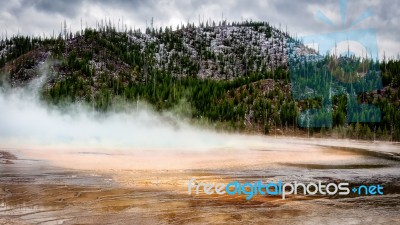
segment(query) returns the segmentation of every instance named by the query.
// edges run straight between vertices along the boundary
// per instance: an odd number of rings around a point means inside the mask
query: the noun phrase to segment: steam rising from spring
[[[297,149],[310,149],[311,145],[350,146],[366,148],[374,148],[374,150],[399,152],[397,146],[389,146],[384,144],[374,145],[359,143],[321,139],[307,140],[283,137],[279,138],[222,133],[209,129],[199,128],[189,123],[180,117],[170,112],[159,113],[154,111],[144,103],[127,106],[127,110],[110,112],[103,114],[96,112],[85,105],[74,103],[63,110],[50,106],[46,103],[39,100],[39,90],[47,79],[46,75],[47,67],[46,63],[39,68],[42,76],[32,81],[24,88],[12,88],[0,87],[0,149],[22,149],[27,150],[36,149],[69,150],[98,152],[100,150],[110,151],[121,150],[127,151],[140,150],[167,150],[200,151],[218,149],[228,149],[247,150],[251,149],[274,150],[292,149],[295,144]]]
[[[143,103],[138,106],[135,105],[124,111],[100,114],[80,104],[71,104],[67,110],[61,110],[54,107],[50,107],[45,103],[39,100],[38,92],[48,77],[43,75],[30,82],[25,88],[13,89],[3,88],[0,92],[0,148],[21,148],[25,149],[40,148],[67,148],[96,149],[204,149],[224,147],[233,147],[238,145],[235,135],[222,134],[209,130],[197,128],[185,122],[177,116],[170,113],[158,113],[153,111]],[[44,74],[46,66],[44,64],[41,68]]]

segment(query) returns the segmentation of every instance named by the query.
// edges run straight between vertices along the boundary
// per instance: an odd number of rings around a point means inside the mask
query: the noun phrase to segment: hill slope
[[[143,100],[152,104],[158,110],[174,110],[194,119],[208,122],[224,129],[266,133],[270,132],[287,134],[302,133],[310,131],[297,128],[297,116],[301,110],[320,106],[321,99],[294,101],[291,92],[291,82],[288,70],[287,45],[288,41],[295,41],[289,35],[270,26],[264,22],[248,22],[228,24],[224,22],[219,25],[202,25],[198,27],[188,24],[174,30],[170,27],[157,29],[148,28],[144,33],[139,30],[118,32],[111,25],[70,34],[65,33],[56,38],[34,38],[17,36],[0,42],[0,64],[2,72],[1,84],[9,84],[13,87],[23,86],[36,77],[46,75],[48,79],[40,91],[43,100],[60,106],[75,102],[87,104],[100,111],[107,111],[121,104]],[[346,96],[338,95],[333,98],[333,109],[334,129],[310,129],[314,132],[345,137],[395,139],[400,140],[399,126],[396,121],[400,121],[399,106],[399,61],[392,61],[381,63],[384,89],[363,96],[362,101],[377,105],[382,111],[382,122],[372,124],[346,123]],[[313,52],[300,44],[298,47],[307,52]]]

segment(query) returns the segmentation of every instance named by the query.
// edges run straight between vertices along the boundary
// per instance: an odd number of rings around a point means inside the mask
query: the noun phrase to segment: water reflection
[[[22,150],[2,152],[3,162],[0,166],[0,224],[11,222],[18,224],[30,223],[51,224],[179,224],[246,224],[251,223],[272,224],[395,224],[400,222],[399,162],[395,156],[398,146],[390,146],[390,151],[374,151],[363,147],[364,143],[349,148],[308,143],[302,140],[297,143],[289,142],[285,145],[262,149],[256,148],[241,150],[218,149],[201,152],[129,152],[35,151]],[[215,195],[204,195],[191,196],[187,194],[187,183],[192,177],[199,181],[214,183],[218,182],[225,183],[235,180],[242,182],[249,182],[258,180],[273,181],[281,180],[286,181],[313,182],[317,180],[325,182],[348,182],[355,185],[366,184],[383,184],[385,194],[381,196],[290,196],[284,201],[278,196],[256,196],[250,201],[245,200],[245,196]]]

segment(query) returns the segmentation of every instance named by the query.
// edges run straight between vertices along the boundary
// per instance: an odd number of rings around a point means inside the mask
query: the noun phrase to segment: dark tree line
[[[134,103],[139,100],[151,103],[158,111],[171,110],[183,100],[187,101],[191,108],[190,117],[197,120],[206,120],[213,124],[219,124],[225,129],[251,131],[269,133],[279,131],[303,132],[308,131],[312,134],[334,135],[351,138],[400,140],[400,94],[399,90],[400,78],[400,63],[397,59],[380,62],[369,61],[368,66],[380,71],[383,86],[379,90],[356,94],[357,101],[377,106],[382,114],[381,121],[375,123],[347,122],[347,113],[348,97],[345,93],[336,93],[331,100],[333,128],[315,128],[307,129],[298,127],[300,111],[309,108],[317,108],[326,104],[323,98],[293,99],[293,91],[305,91],[292,86],[291,72],[285,64],[276,63],[284,60],[285,47],[282,43],[282,38],[290,38],[287,34],[272,27],[268,23],[247,21],[239,23],[222,22],[218,26],[208,22],[197,27],[192,24],[183,25],[174,30],[170,27],[156,29],[152,27],[146,29],[144,33],[139,30],[126,30],[119,32],[111,24],[100,26],[96,29],[86,29],[75,34],[71,33],[48,38],[15,36],[0,41],[0,51],[4,52],[0,57],[0,68],[12,68],[9,79],[20,79],[15,75],[19,71],[37,66],[39,60],[23,56],[32,51],[50,52],[53,60],[52,71],[55,75],[43,88],[41,92],[43,100],[60,106],[75,102],[86,103],[96,110],[105,112],[115,108],[120,103]],[[246,26],[276,42],[266,57],[261,56],[256,47],[249,48],[245,43],[252,42],[254,46],[258,46],[261,39],[253,37],[254,33],[244,33]],[[217,36],[221,38],[224,49],[218,53],[211,50],[211,43]],[[215,29],[219,26],[223,27],[234,26],[239,27],[237,36],[229,36],[224,29]],[[201,72],[208,69],[220,77],[201,77]],[[296,83],[297,87],[306,87],[308,81],[300,76]],[[312,64],[305,64],[297,73],[304,71],[312,71]],[[314,85],[316,93],[330,88],[322,85]],[[323,85],[330,82],[321,82],[321,77],[314,77]],[[371,83],[363,85],[377,85]],[[360,68],[365,65],[360,63]],[[321,63],[330,64],[326,61]]]

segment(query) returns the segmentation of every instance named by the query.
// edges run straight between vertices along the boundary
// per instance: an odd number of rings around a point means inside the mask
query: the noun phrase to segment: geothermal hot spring
[[[366,142],[351,140],[317,139],[267,136],[255,136],[223,133],[190,125],[187,121],[171,113],[156,113],[141,102],[123,110],[102,114],[96,113],[88,107],[76,104],[62,110],[51,107],[38,100],[36,89],[43,80],[37,79],[24,89],[0,90],[0,224],[227,224],[400,224],[400,185],[400,147],[399,143]],[[349,195],[318,196],[290,195],[284,200],[275,196],[255,196],[250,200],[238,195],[188,195],[188,183],[193,177],[199,182],[226,183],[236,180],[240,182],[264,181],[313,182],[347,182],[351,185],[364,185],[381,184],[384,188],[384,195],[364,196]]]

